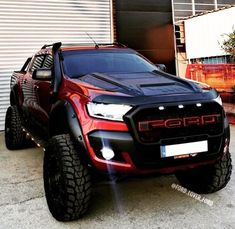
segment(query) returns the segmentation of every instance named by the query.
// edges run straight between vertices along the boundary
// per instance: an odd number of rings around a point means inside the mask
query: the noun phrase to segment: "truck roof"
[[[99,44],[95,43],[87,43],[89,44],[83,43],[71,43],[67,44],[65,43],[61,43],[61,47],[60,47],[62,51],[75,50],[89,50],[106,49],[104,50],[122,48],[128,48],[124,45],[119,43],[114,42],[116,43],[103,43]],[[45,44],[41,49],[41,50],[45,50],[51,51],[53,47],[56,43],[52,44],[48,44],[50,45]]]

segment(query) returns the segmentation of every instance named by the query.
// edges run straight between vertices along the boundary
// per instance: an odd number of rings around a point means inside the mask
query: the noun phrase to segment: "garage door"
[[[90,39],[86,33],[87,33],[98,43],[109,43],[113,41],[112,22],[112,5],[111,0],[42,0],[38,1],[32,0],[0,0],[0,6],[1,10],[0,17],[0,130],[4,129],[5,112],[9,104],[9,82],[13,70],[19,70],[25,61],[27,57],[31,56],[36,51],[44,44],[52,43],[58,41],[69,43],[91,43]]]

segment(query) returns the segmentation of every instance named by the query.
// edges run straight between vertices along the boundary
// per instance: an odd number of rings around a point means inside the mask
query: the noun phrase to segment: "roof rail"
[[[114,45],[120,47],[124,47],[122,48],[126,47],[125,45],[117,42],[113,42],[115,43],[101,43],[95,44],[95,46],[97,48],[99,48],[101,46],[109,46]],[[94,45],[94,44],[92,43],[62,43],[62,46],[86,46],[90,45],[88,46]]]
[[[123,44],[118,42],[115,42],[113,43],[119,47],[121,47],[126,48],[127,46]]]
[[[98,48],[101,46],[109,46],[114,45],[120,47],[125,48],[127,47],[123,44],[118,42],[114,42],[112,43],[104,43],[96,44],[95,47]],[[93,43],[62,43],[62,46],[82,46],[93,45]],[[52,47],[56,44],[61,42],[56,42],[58,43],[48,44],[43,45],[41,49],[44,49],[48,47]]]
[[[92,43],[62,43],[62,46],[91,46],[95,44]]]
[[[125,48],[126,46],[123,44],[118,42],[115,42],[111,43],[102,43],[97,45],[102,46],[116,45],[116,46]]]

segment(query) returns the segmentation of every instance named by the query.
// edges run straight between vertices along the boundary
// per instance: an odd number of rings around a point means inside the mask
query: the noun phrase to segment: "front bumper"
[[[221,136],[212,137],[207,139],[209,148],[208,152],[200,153],[193,157],[181,158],[174,159],[174,157],[165,158],[161,158],[160,153],[160,145],[149,145],[149,146],[138,144],[128,132],[104,131],[100,130],[94,131],[86,137],[88,150],[91,156],[92,162],[97,169],[105,172],[120,173],[125,173],[142,174],[159,172],[160,173],[174,173],[175,171],[193,168],[203,165],[210,164],[212,163],[223,154],[225,145],[229,138],[229,127],[227,127]],[[104,147],[109,147],[114,151],[115,155],[112,160],[106,160],[102,157],[101,150]],[[182,139],[177,139],[173,140],[178,143],[182,143]],[[196,139],[192,136],[191,141],[203,140],[201,139]],[[190,142],[190,137],[186,139]]]
[[[171,173],[178,171],[212,163],[220,157],[229,143],[229,128],[227,119],[221,106],[214,102],[200,103],[200,107],[197,103],[181,103],[183,109],[180,108],[178,104],[164,104],[164,110],[158,109],[161,104],[153,106],[153,105],[140,106],[133,109],[125,115],[123,123],[94,119],[89,119],[83,127],[83,131],[88,154],[92,164],[97,170],[106,172],[127,173],[141,174],[158,172],[163,173]],[[161,145],[168,145],[186,143],[191,142],[202,141],[208,140],[208,152],[199,153],[195,156],[188,156],[187,158],[161,157],[160,148]],[[171,128],[167,126],[159,128],[153,128],[149,131],[139,131],[139,123],[147,121],[148,125],[152,121],[156,122],[160,119],[175,120],[184,120],[185,117],[200,119],[210,115],[219,115],[219,120],[207,125],[203,123],[195,123],[175,128]],[[113,150],[115,155],[111,160],[106,160],[102,155],[102,148],[107,147]]]

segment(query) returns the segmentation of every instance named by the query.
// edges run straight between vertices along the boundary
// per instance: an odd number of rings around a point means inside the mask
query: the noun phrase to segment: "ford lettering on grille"
[[[138,127],[139,131],[143,132],[144,131],[149,131],[154,129],[163,128],[179,128],[193,126],[201,126],[206,125],[219,123],[221,115],[219,114],[210,114],[212,115],[197,116],[180,118],[164,119],[154,120],[146,121],[142,121],[138,123]]]

